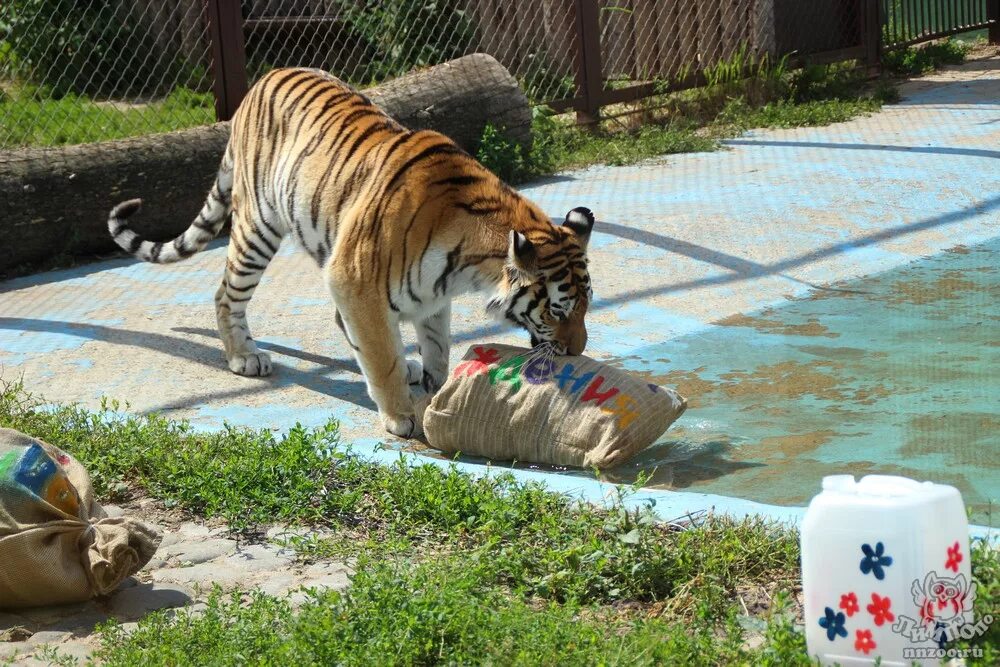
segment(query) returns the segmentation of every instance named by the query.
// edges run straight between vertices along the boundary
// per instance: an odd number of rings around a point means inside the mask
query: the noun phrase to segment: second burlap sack
[[[129,517],[109,518],[95,498],[89,475],[78,461],[59,448],[11,429],[0,429],[0,609],[17,608],[78,602],[114,591],[121,582],[144,566],[157,550],[162,535],[156,528]]]
[[[480,456],[493,460],[507,460],[604,469],[616,467],[653,443],[686,409],[686,401],[673,390],[660,387],[634,375],[583,356],[550,356],[544,348],[531,350],[503,345],[472,346],[428,407],[424,417],[424,429],[429,444],[442,451]]]

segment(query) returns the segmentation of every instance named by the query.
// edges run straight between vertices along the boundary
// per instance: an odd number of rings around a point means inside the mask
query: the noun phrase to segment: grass
[[[847,121],[861,114],[878,111],[882,105],[882,100],[871,97],[854,100],[815,100],[799,103],[782,100],[756,107],[750,106],[744,98],[736,98],[729,101],[716,118],[717,123],[736,132],[740,132],[755,128],[784,128],[818,126]]]
[[[309,665],[456,664],[513,665],[788,665],[805,664],[801,636],[789,627],[790,621],[776,621],[773,640],[767,652],[743,648],[743,633],[733,612],[717,623],[701,619],[689,624],[657,618],[626,618],[612,612],[576,605],[527,601],[481,584],[475,564],[452,561],[411,567],[383,564],[362,569],[347,592],[318,595],[295,614],[284,602],[258,595],[248,601],[235,597],[215,596],[204,615],[196,619],[186,614],[172,621],[162,614],[147,620],[129,637],[118,630],[109,631],[100,658],[110,665],[224,665],[248,662],[265,665],[305,664]]]
[[[216,596],[201,616],[153,614],[128,635],[114,624],[103,629],[101,659],[111,665],[264,664],[687,664],[808,665],[793,592],[799,577],[797,533],[763,519],[708,518],[679,527],[655,521],[649,508],[627,509],[621,498],[608,509],[582,505],[502,473],[476,478],[436,464],[377,466],[340,448],[335,424],[313,429],[296,428],[279,438],[267,430],[228,429],[215,433],[196,433],[186,425],[155,416],[127,416],[113,402],[95,413],[73,407],[45,407],[15,384],[0,391],[0,423],[65,447],[90,469],[98,494],[105,502],[151,497],[192,514],[226,519],[236,532],[253,533],[257,524],[277,522],[331,528],[335,537],[292,540],[303,558],[351,557],[357,572],[347,592],[317,594],[298,611],[266,596]],[[981,581],[977,613],[997,613],[1000,567],[996,553],[980,547],[973,554],[974,575]],[[997,636],[972,640],[996,658]],[[747,627],[764,628],[763,642],[751,649]]]
[[[897,76],[915,76],[929,72],[939,68],[944,65],[957,65],[963,62],[971,47],[967,42],[948,38],[927,44],[919,48],[911,47],[893,50],[886,52],[883,57],[883,67],[891,74]]]
[[[0,150],[29,146],[56,146],[95,142],[170,131],[209,124],[215,121],[214,102],[211,93],[198,93],[185,88],[177,88],[166,97],[146,104],[114,107],[107,103],[98,103],[86,97],[71,94],[59,99],[52,99],[29,89],[16,89],[6,93],[0,92],[0,118],[3,130],[0,134]]]

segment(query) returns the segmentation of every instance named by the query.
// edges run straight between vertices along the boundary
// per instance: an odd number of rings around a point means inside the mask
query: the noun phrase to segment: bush
[[[944,65],[950,65],[960,64],[964,61],[970,46],[958,40],[946,39],[939,42],[931,43],[918,48],[910,47],[888,51],[883,57],[883,65],[890,73],[901,76],[913,76],[928,72]]]
[[[420,0],[366,0],[362,2],[341,0],[340,11],[349,33],[345,42],[364,44],[374,51],[374,56],[356,77],[359,85],[377,83],[420,67],[431,65],[462,56],[475,40],[475,26],[458,0],[438,0],[431,2]]]
[[[154,94],[164,92],[180,77],[180,84],[189,83],[183,72],[190,69],[176,58],[164,55],[151,34],[151,26],[137,19],[127,0],[104,0],[100,2],[76,2],[65,0],[10,0],[8,38],[15,66],[33,83],[46,87],[48,95],[58,99],[70,93],[93,96]]]
[[[513,184],[519,184],[540,176],[552,173],[556,169],[560,150],[560,143],[566,132],[552,117],[552,111],[545,107],[537,106],[532,109],[533,113],[532,128],[532,143],[529,151],[524,151],[520,145],[507,138],[502,130],[488,123],[484,129],[476,156],[477,160],[506,182]]]

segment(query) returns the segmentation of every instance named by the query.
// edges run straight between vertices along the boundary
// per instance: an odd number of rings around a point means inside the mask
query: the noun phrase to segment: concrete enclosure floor
[[[999,498],[997,404],[997,275],[985,269],[972,281],[964,272],[996,265],[1000,220],[1000,59],[990,58],[943,71],[903,86],[903,101],[873,115],[826,127],[751,132],[716,152],[669,156],[626,167],[596,167],[555,177],[521,189],[554,218],[579,205],[589,206],[600,220],[590,250],[595,299],[589,321],[589,354],[656,377],[696,395],[692,407],[660,444],[637,461],[658,468],[653,485],[686,493],[649,490],[664,514],[714,507],[740,513],[757,510],[791,518],[819,487],[820,475],[832,472],[900,472],[960,485],[967,502],[983,508]],[[186,263],[157,267],[124,258],[0,283],[0,361],[4,380],[23,376],[26,387],[52,401],[98,406],[102,396],[128,401],[132,412],[162,412],[212,430],[226,423],[283,430],[298,422],[309,426],[340,419],[344,442],[378,457],[378,442],[432,461],[434,453],[393,440],[383,433],[347,344],[333,322],[331,303],[313,261],[288,241],[274,260],[248,309],[252,333],[276,364],[273,377],[242,378],[227,371],[216,334],[212,299],[224,265],[225,243],[222,239]],[[829,376],[871,349],[863,333],[885,326],[896,315],[877,300],[849,302],[832,315],[840,329],[790,305],[843,290],[864,293],[865,278],[957,249],[975,249],[974,261],[922,265],[919,283],[899,288],[915,309],[905,313],[922,332],[900,358],[918,360],[954,290],[973,294],[964,303],[983,325],[949,364],[948,373],[973,377],[971,407],[924,408],[926,424],[879,432],[897,439],[872,454],[855,437],[868,426],[835,417],[880,402],[888,415],[899,405],[892,359],[851,366],[849,381]],[[458,299],[453,310],[453,364],[472,343],[489,341],[527,345],[527,336],[486,319],[483,297]],[[599,497],[602,485],[566,471],[538,470],[518,474],[544,477],[553,487]],[[975,450],[935,451],[935,437],[954,426]],[[923,310],[922,291],[949,292]],[[755,416],[725,423],[719,416],[738,410]],[[635,468],[611,472],[608,479],[629,479]],[[690,436],[714,418],[709,437]],[[997,519],[977,513],[976,522],[996,525]],[[947,337],[932,352],[949,348]],[[712,463],[694,473],[706,456]],[[931,373],[926,382],[948,379]]]

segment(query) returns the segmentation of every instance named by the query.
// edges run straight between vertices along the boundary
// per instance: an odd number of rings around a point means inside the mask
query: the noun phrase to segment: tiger
[[[587,207],[572,208],[559,225],[441,132],[405,128],[360,93],[324,70],[283,67],[268,72],[249,91],[232,118],[231,133],[214,182],[200,211],[188,228],[171,241],[153,242],[140,237],[127,222],[141,207],[142,199],[125,200],[110,211],[107,227],[116,244],[142,261],[163,264],[183,260],[204,249],[231,219],[225,271],[215,295],[216,322],[230,371],[243,376],[268,376],[272,371],[272,359],[253,341],[245,312],[265,269],[288,235],[318,264],[333,302],[333,318],[354,354],[385,430],[401,438],[421,437],[423,411],[449,374],[451,300],[467,292],[486,293],[486,314],[527,330],[532,346],[549,345],[555,354],[580,355],[588,342],[585,318],[592,295],[586,250],[596,219]],[[414,325],[420,361],[406,359],[400,329],[404,320]]]

